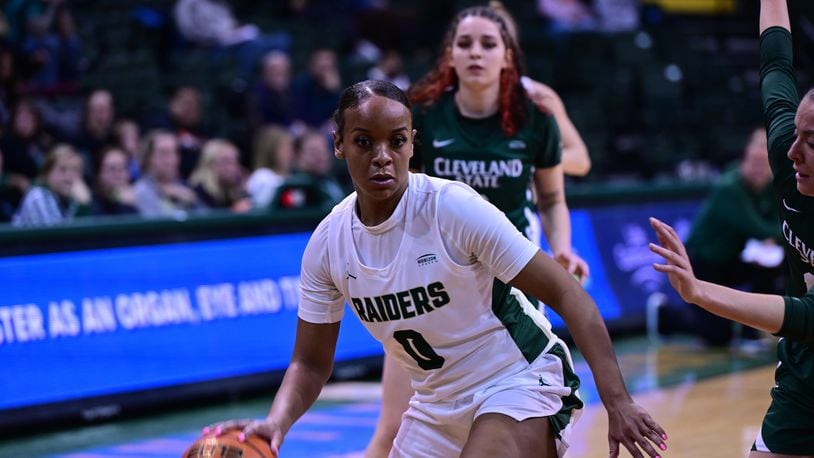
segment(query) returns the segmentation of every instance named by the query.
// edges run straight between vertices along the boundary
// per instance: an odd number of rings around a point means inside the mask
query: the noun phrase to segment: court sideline
[[[657,347],[640,337],[615,342],[621,367],[633,396],[659,420],[669,435],[669,449],[664,457],[685,458],[702,456],[706,458],[745,457],[768,404],[775,358],[772,352],[745,355],[723,350],[716,351],[700,350],[686,341]],[[33,436],[15,441],[0,442],[0,457],[13,456],[75,458],[177,458],[198,435],[201,427],[216,420],[263,416],[270,403],[271,396],[234,403],[161,414],[150,417]],[[373,431],[379,408],[380,386],[374,382],[335,383],[326,387],[318,403],[290,432],[282,451],[284,457],[359,457]],[[606,417],[584,361],[576,357],[576,368],[584,383],[580,392],[587,405],[575,429],[569,458],[590,458],[607,456]]]

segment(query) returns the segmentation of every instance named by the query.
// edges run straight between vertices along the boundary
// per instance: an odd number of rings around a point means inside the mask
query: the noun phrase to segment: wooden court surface
[[[746,457],[758,431],[762,417],[770,401],[769,390],[773,383],[774,365],[737,372],[701,381],[688,381],[675,386],[633,396],[635,400],[647,409],[668,433],[668,450],[662,456],[674,458],[727,458]],[[590,458],[607,456],[608,450],[606,437],[607,425],[606,413],[602,405],[594,404],[585,409],[574,430],[575,441],[567,456],[571,458]],[[630,456],[626,451],[622,456]]]
[[[626,382],[635,399],[649,411],[669,434],[668,451],[661,456],[675,458],[745,458],[770,400],[769,391],[773,383],[774,355],[771,351],[749,355],[742,355],[723,350],[716,351],[702,350],[680,342],[662,346],[651,346],[644,337],[614,342]],[[267,411],[272,396],[180,411],[158,413],[148,417],[25,437],[17,440],[0,442],[0,457],[119,458],[177,458],[198,435],[203,426],[219,420],[263,416]],[[282,457],[335,458],[359,458],[374,428],[379,408],[380,386],[374,382],[354,382],[328,385],[318,402],[291,430],[282,449]],[[606,423],[607,419],[586,364],[575,353],[575,368],[582,380],[580,394],[587,404],[575,428],[567,458],[592,458],[607,457]],[[631,456],[624,450],[621,456]]]

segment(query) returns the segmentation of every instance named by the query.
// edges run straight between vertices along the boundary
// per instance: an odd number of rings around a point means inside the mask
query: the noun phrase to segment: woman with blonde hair
[[[280,126],[270,125],[260,130],[255,136],[253,149],[252,172],[247,181],[247,189],[255,208],[267,208],[275,196],[277,189],[290,174],[294,157],[294,138],[288,130]]]
[[[213,208],[228,209],[233,212],[238,213],[246,212],[252,208],[245,185],[245,177],[239,161],[239,153],[235,145],[225,139],[213,139],[204,144],[199,162],[191,175],[189,182],[202,202]]]

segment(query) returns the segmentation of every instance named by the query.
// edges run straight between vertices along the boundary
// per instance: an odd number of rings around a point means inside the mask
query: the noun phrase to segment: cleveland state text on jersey
[[[522,160],[518,159],[502,160],[466,160],[439,158],[433,160],[433,171],[435,176],[461,181],[474,188],[499,188],[499,178],[504,177],[516,178],[521,176],[524,170]]]

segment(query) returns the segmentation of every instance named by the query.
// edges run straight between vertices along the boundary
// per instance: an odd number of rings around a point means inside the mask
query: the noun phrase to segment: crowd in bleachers
[[[455,10],[472,2],[341,0],[295,0],[275,2],[204,0],[115,0],[7,0],[3,3],[0,61],[0,221],[23,226],[49,224],[87,215],[141,214],[145,216],[178,217],[215,211],[245,212],[300,205],[307,201],[334,202],[349,191],[349,179],[332,155],[331,116],[343,85],[365,78],[388,79],[404,89],[432,64],[443,25]],[[747,70],[723,83],[731,92],[699,98],[700,89],[715,82],[716,66],[699,71],[701,41],[689,41],[682,51],[665,44],[680,37],[665,17],[641,11],[636,0],[540,0],[536,2],[505,2],[519,18],[530,76],[556,86],[589,147],[595,166],[587,180],[627,177],[646,179],[666,175],[699,173],[694,158],[713,157],[713,168],[736,155],[741,142],[725,143],[727,130],[739,139],[744,129],[758,121],[759,104],[743,111],[742,106],[754,101]],[[704,132],[699,116],[716,107],[724,111],[719,124]],[[602,11],[622,7],[628,16],[623,25]],[[276,192],[295,182],[310,192]]]
[[[122,112],[121,89],[116,84],[88,84],[84,77],[94,72],[89,59],[116,60],[112,55],[98,56],[86,51],[74,25],[87,19],[80,13],[101,5],[63,0],[10,0],[3,9],[5,29],[0,57],[2,81],[0,152],[0,220],[21,226],[49,225],[87,215],[137,214],[148,217],[182,217],[219,210],[233,213],[302,206],[305,198],[324,203],[338,202],[349,191],[335,171],[330,134],[330,119],[342,87],[335,50],[325,47],[311,49],[307,68],[300,75],[292,72],[290,38],[287,33],[265,34],[254,25],[238,23],[225,2],[202,0],[179,0],[170,10],[144,2],[130,2],[124,12],[144,15],[143,7],[167,21],[174,36],[161,44],[176,47],[170,59],[186,54],[202,57],[199,72],[212,68],[208,62],[226,61],[232,83],[244,83],[243,100],[233,98],[231,107],[221,107],[202,80],[211,76],[198,74],[161,84],[153,97],[134,102]],[[244,121],[238,135],[216,124],[218,117],[207,115],[207,110],[237,112],[237,121]],[[105,43],[121,55],[135,51],[122,44]],[[299,192],[278,195],[288,182],[299,184]],[[153,103],[163,88],[169,92],[163,103]],[[100,30],[85,23],[86,30]],[[84,39],[97,39],[89,33]]]

